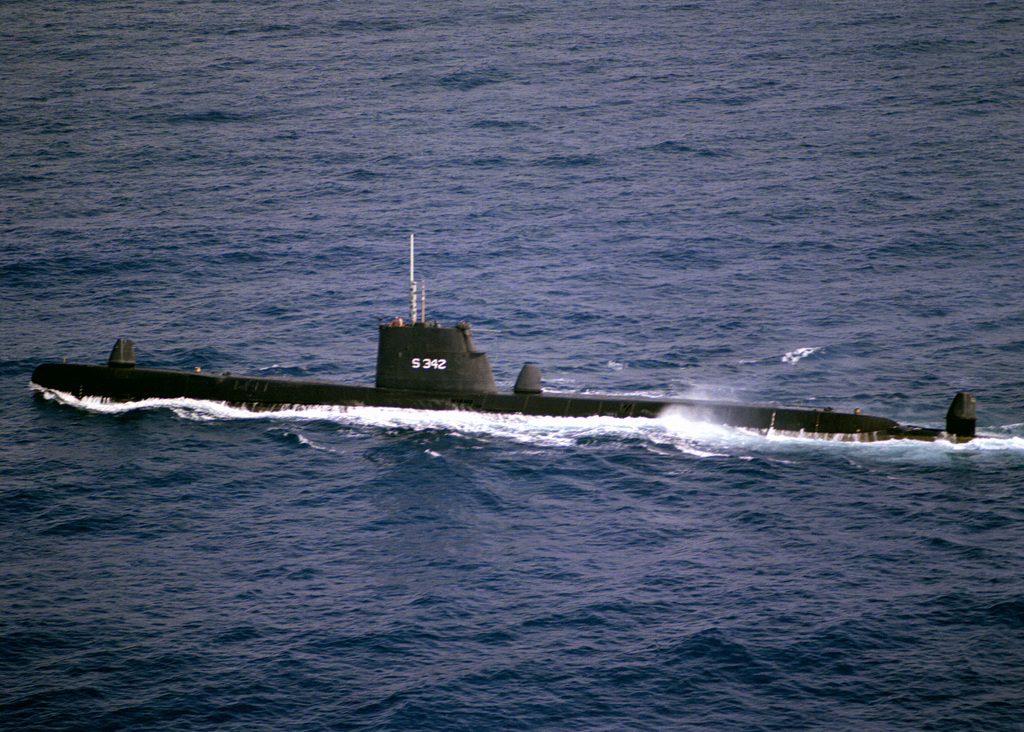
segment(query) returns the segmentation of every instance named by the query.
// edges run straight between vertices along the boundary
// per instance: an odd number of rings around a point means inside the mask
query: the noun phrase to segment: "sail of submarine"
[[[538,364],[525,363],[511,392],[498,392],[487,354],[476,347],[469,324],[464,321],[448,328],[425,318],[425,294],[421,284],[418,299],[414,265],[414,238],[410,236],[410,321],[399,318],[379,325],[376,381],[373,387],[291,377],[268,377],[137,367],[133,341],[119,337],[106,365],[43,363],[34,370],[31,383],[36,390],[65,393],[78,398],[93,397],[116,402],[184,398],[224,403],[258,411],[322,405],[385,407],[428,410],[457,410],[565,417],[601,416],[655,418],[671,414],[687,419],[768,433],[781,433],[853,441],[901,439],[968,441],[975,436],[976,414],[974,395],[959,391],[947,411],[945,430],[900,425],[891,419],[854,412],[691,399],[668,399],[544,393]]]

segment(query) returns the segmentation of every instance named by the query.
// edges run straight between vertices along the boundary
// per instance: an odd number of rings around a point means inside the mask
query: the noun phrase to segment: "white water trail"
[[[1001,430],[1002,434],[981,434],[974,440],[960,444],[948,441],[889,440],[874,442],[852,442],[776,433],[767,434],[692,420],[681,414],[670,412],[658,418],[574,417],[537,416],[450,410],[420,410],[385,407],[350,407],[330,405],[300,406],[272,411],[255,411],[218,402],[181,398],[115,402],[96,397],[78,398],[63,392],[35,387],[45,398],[94,413],[116,415],[141,410],[168,410],[181,419],[203,422],[223,420],[253,420],[299,422],[327,422],[346,427],[415,431],[446,431],[468,436],[503,439],[514,443],[556,448],[598,442],[638,441],[657,447],[667,447],[698,458],[734,456],[746,452],[769,452],[831,449],[855,451],[859,454],[896,455],[926,455],[1002,451],[1024,452],[1024,437]],[[298,434],[300,443],[315,447],[308,439]]]

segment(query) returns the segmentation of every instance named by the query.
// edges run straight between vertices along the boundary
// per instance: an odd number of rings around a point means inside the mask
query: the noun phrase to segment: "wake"
[[[981,432],[973,441],[958,444],[950,441],[887,440],[874,442],[855,442],[781,433],[762,433],[689,419],[679,414],[668,414],[656,418],[595,416],[591,417],[562,417],[488,413],[452,410],[419,410],[384,407],[357,407],[333,405],[299,406],[271,411],[254,411],[220,402],[181,398],[115,402],[97,397],[82,397],[33,386],[43,398],[96,414],[119,415],[135,412],[167,410],[183,420],[202,422],[237,420],[302,423],[329,423],[348,428],[419,432],[444,431],[477,438],[506,440],[514,443],[541,447],[562,448],[595,443],[637,443],[656,448],[671,448],[695,457],[726,457],[748,452],[795,452],[819,450],[852,450],[869,454],[910,456],[949,453],[1019,452],[1024,456],[1024,425],[1008,425]],[[315,447],[308,438],[299,435],[300,443]]]

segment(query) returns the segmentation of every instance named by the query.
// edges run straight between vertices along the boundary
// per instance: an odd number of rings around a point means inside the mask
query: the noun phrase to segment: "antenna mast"
[[[410,324],[415,324],[417,319],[416,316],[416,285],[414,277],[414,234],[410,234],[410,276],[409,280],[410,294]]]

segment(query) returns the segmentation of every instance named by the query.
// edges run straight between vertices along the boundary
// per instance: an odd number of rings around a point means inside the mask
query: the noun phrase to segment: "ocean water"
[[[0,298],[2,337],[0,408],[0,728],[16,730],[1019,730],[1024,709],[1024,7],[1018,1],[958,2],[509,2],[6,2],[0,5]],[[372,382],[377,320],[407,311],[407,240],[414,232],[430,318],[471,321],[504,389],[527,359],[539,363],[548,389],[710,397],[854,409],[934,428],[958,389],[977,394],[981,438],[971,443],[845,443],[766,436],[674,420],[559,419],[323,407],[269,415],[187,400],[114,405],[32,392],[29,375],[43,361],[103,362],[118,335],[135,339],[139,364]]]

